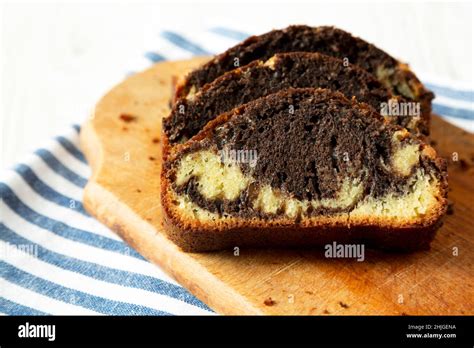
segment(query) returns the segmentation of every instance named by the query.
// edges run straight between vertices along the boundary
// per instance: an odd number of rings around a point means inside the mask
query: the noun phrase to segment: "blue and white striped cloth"
[[[82,204],[82,191],[90,174],[90,170],[78,144],[79,126],[76,125],[38,150],[23,162],[4,172],[0,181],[0,307],[0,314],[15,315],[67,314],[146,315],[167,315],[212,314],[211,310],[168,276],[159,268],[149,263],[111,231],[88,215]],[[249,35],[232,29],[219,27],[204,32],[186,33],[164,31],[149,46],[159,49],[146,52],[134,66],[132,73],[162,60],[187,58],[196,55],[207,55],[222,51]],[[474,133],[474,89],[456,83],[429,79],[424,80],[437,95],[434,105],[434,111],[459,126]]]

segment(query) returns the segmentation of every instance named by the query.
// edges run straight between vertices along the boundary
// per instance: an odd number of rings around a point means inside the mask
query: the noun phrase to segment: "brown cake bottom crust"
[[[431,242],[434,238],[437,231],[443,223],[439,221],[432,225],[389,229],[377,226],[355,226],[351,228],[344,226],[316,226],[306,227],[294,226],[290,227],[278,226],[267,227],[264,221],[260,226],[251,227],[245,226],[233,227],[228,229],[212,230],[181,225],[168,214],[165,214],[165,221],[168,231],[169,238],[186,252],[202,252],[245,247],[298,248],[318,248],[334,242],[341,244],[362,244],[368,247],[389,251],[400,252],[410,252],[422,250],[429,250]]]

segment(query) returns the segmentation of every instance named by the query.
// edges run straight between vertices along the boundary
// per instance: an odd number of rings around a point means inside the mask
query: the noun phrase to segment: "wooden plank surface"
[[[94,172],[85,189],[84,203],[88,211],[120,235],[145,257],[161,267],[217,312],[225,314],[314,314],[318,315],[381,314],[474,314],[474,228],[471,220],[474,215],[474,136],[447,123],[437,116],[433,116],[432,137],[436,142],[435,146],[441,155],[449,158],[449,198],[453,202],[452,213],[446,216],[444,225],[439,231],[430,251],[407,254],[388,254],[366,250],[365,261],[361,262],[351,259],[326,259],[320,250],[265,250],[241,249],[237,257],[232,250],[200,254],[183,252],[163,235],[159,194],[160,152],[159,136],[162,116],[168,113],[173,81],[188,70],[203,62],[205,57],[185,61],[160,63],[142,73],[132,76],[107,94],[98,104],[93,114],[83,126],[81,133],[81,144]]]

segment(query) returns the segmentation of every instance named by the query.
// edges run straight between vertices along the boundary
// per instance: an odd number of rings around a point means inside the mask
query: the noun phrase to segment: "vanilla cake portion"
[[[180,98],[175,103],[169,116],[163,119],[164,140],[171,146],[182,143],[196,134],[211,120],[223,113],[253,100],[291,87],[298,88],[326,88],[340,92],[349,98],[355,97],[358,101],[367,103],[380,112],[384,107],[409,104],[407,99],[395,95],[372,75],[365,70],[339,59],[318,53],[298,52],[276,54],[266,61],[257,60],[241,68],[235,69],[222,75],[196,92],[195,94]],[[415,113],[407,115],[403,114],[398,115],[388,114],[384,115],[390,122],[403,126],[415,134],[419,134],[425,128],[427,120],[423,119],[421,113]]]
[[[169,237],[186,251],[202,251],[244,246],[307,246],[338,242],[357,242],[388,249],[416,250],[428,248],[446,210],[447,180],[445,161],[436,156],[434,149],[411,134],[405,129],[387,122],[369,105],[350,100],[340,93],[325,89],[304,88],[284,90],[240,106],[212,121],[193,138],[184,144],[174,147],[164,163],[162,173],[162,204]]]
[[[267,60],[277,53],[298,52],[318,52],[330,56],[341,59],[346,63],[357,65],[373,75],[395,95],[399,95],[416,102],[420,102],[420,110],[425,122],[420,123],[420,130],[424,135],[429,135],[429,120],[431,112],[431,101],[434,97],[433,93],[429,92],[407,65],[399,61],[377,47],[343,30],[331,26],[311,27],[303,25],[295,25],[279,30],[274,30],[258,36],[252,36],[217,56],[199,68],[189,73],[177,86],[174,101],[182,97],[191,97],[204,86],[225,73],[236,68],[242,67],[256,60]]]

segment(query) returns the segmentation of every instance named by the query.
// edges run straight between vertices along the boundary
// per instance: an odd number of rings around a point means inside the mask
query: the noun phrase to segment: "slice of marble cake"
[[[447,202],[447,178],[445,161],[437,156],[435,150],[405,129],[387,122],[369,105],[348,99],[340,93],[325,89],[304,88],[284,90],[240,106],[208,123],[204,129],[186,143],[175,146],[162,167],[162,204],[169,237],[186,251],[204,251],[243,246],[268,247],[277,246],[284,247],[321,245],[335,241],[340,243],[357,242],[380,248],[395,250],[415,250],[428,248],[446,210]]]

